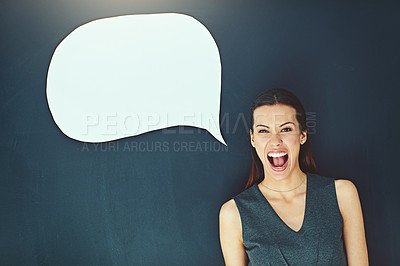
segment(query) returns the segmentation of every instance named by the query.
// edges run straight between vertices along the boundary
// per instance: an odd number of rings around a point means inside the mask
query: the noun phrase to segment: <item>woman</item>
[[[336,180],[319,175],[311,154],[310,140],[308,135],[304,108],[295,95],[285,89],[271,89],[261,94],[254,103],[251,109],[251,119],[250,140],[252,147],[253,162],[251,175],[244,191],[224,204],[220,211],[220,236],[221,246],[226,265],[308,265],[368,265],[368,258],[362,212],[357,190],[353,183],[347,180]]]

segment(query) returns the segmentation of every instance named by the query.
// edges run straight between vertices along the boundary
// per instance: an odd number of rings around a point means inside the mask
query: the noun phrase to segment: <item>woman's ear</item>
[[[250,142],[253,148],[254,146],[255,148],[254,137],[253,132],[251,128],[250,130]]]
[[[300,143],[303,144],[307,141],[307,135],[308,137],[307,132],[307,130],[303,131],[301,133],[300,139]]]

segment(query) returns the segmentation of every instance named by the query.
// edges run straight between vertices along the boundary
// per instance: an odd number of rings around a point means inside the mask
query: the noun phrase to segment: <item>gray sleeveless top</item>
[[[242,234],[244,246],[251,265],[346,265],[347,262],[343,239],[343,221],[337,201],[334,179],[308,173],[307,174],[306,205],[302,228],[297,232],[286,225],[277,214],[261,192],[256,184],[239,194],[234,199],[239,211],[242,224]]]

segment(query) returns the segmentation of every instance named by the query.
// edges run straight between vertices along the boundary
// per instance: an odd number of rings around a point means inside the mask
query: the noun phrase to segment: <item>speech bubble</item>
[[[80,26],[70,33],[56,48],[49,66],[46,91],[49,108],[56,124],[64,134],[73,139],[84,142],[104,142],[138,135],[151,131],[180,125],[198,127],[206,130],[220,142],[226,145],[220,131],[220,121],[221,67],[219,51],[215,41],[205,26],[191,16],[174,13],[131,15],[99,19]]]

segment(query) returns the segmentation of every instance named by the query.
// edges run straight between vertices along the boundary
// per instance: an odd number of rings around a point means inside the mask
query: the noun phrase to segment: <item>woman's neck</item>
[[[259,184],[264,187],[266,191],[271,192],[267,194],[269,194],[278,196],[279,193],[282,197],[286,197],[290,195],[294,195],[301,192],[304,192],[305,188],[304,184],[306,184],[306,174],[299,169],[293,170],[287,177],[281,176],[271,176],[267,173],[265,173],[265,179]]]

